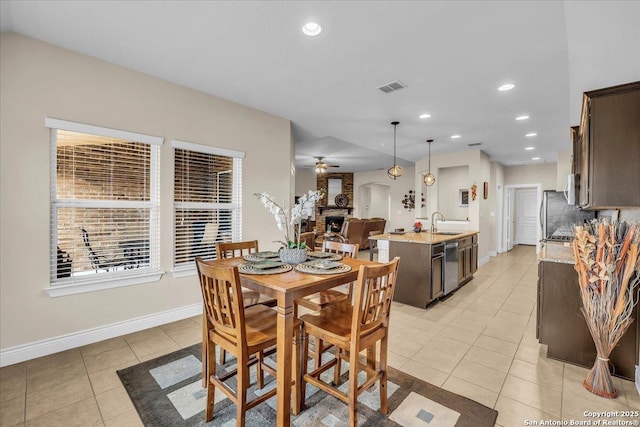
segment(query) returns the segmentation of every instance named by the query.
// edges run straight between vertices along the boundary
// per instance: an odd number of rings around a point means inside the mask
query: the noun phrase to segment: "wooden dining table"
[[[241,285],[277,300],[277,383],[277,409],[276,426],[281,427],[290,425],[291,408],[292,348],[294,316],[294,301],[302,297],[348,283],[356,281],[360,265],[370,265],[378,263],[359,259],[345,258],[339,262],[350,265],[351,271],[338,274],[311,274],[299,272],[294,269],[288,272],[277,274],[254,275],[250,274],[240,274]],[[236,266],[245,263],[245,259],[237,258],[220,259],[208,261],[212,265]],[[302,403],[299,394],[295,400],[301,406],[295,411],[302,410]],[[300,384],[300,378],[296,378],[296,384]]]

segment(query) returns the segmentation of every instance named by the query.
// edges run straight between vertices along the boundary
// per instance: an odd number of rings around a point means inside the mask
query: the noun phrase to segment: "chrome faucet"
[[[431,218],[431,233],[433,233],[437,232],[437,228],[436,226],[435,219],[436,213],[438,216],[439,214],[442,221],[445,221],[444,215],[441,213],[437,211],[434,211]]]

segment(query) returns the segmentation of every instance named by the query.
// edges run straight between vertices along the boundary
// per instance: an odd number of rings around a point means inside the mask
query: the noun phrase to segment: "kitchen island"
[[[464,231],[460,232],[444,231],[439,233],[417,232],[390,233],[371,236],[370,239],[376,242],[379,262],[385,262],[397,256],[401,258],[394,296],[395,301],[424,309],[432,302],[452,292],[472,279],[478,265],[478,233],[474,231]]]
[[[546,242],[539,255],[538,274],[537,335],[539,342],[548,346],[547,357],[578,365],[587,368],[592,367],[596,357],[595,345],[587,327],[586,322],[580,310],[582,306],[578,283],[578,277],[574,267],[575,262],[572,248],[569,243],[558,243]],[[613,374],[633,381],[635,373],[635,366],[640,354],[640,327],[637,319],[640,318],[640,305],[636,302],[632,323],[610,355],[609,362]]]

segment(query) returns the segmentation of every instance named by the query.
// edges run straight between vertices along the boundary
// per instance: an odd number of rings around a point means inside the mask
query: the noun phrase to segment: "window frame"
[[[49,296],[57,297],[152,282],[160,280],[164,272],[160,268],[159,223],[160,201],[160,150],[165,138],[143,134],[47,117],[44,124],[50,131],[51,158],[50,209],[50,239],[49,284],[45,289]],[[142,208],[150,210],[149,227],[149,266],[138,270],[98,273],[81,278],[66,279],[55,279],[52,274],[55,269],[57,246],[57,209],[77,207],[108,208]],[[73,199],[57,200],[57,130],[69,131],[133,141],[150,145],[151,149],[149,201],[124,201]]]
[[[232,213],[232,241],[242,241],[242,181],[243,177],[242,164],[245,157],[245,152],[177,140],[172,140],[173,157],[174,165],[174,178],[172,232],[173,241],[172,248],[172,273],[174,277],[179,277],[192,276],[197,274],[197,270],[194,262],[187,262],[176,265],[177,240],[176,231],[176,222],[178,209],[198,209],[203,210],[230,209]],[[187,150],[199,153],[229,157],[233,158],[233,171],[231,195],[232,199],[232,203],[182,202],[176,202],[175,197],[176,193],[175,188],[175,163],[177,158],[175,154],[175,149]]]

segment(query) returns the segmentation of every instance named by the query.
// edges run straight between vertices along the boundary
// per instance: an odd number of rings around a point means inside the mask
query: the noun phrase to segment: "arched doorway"
[[[390,192],[391,188],[389,184],[368,183],[359,186],[358,190],[357,211],[359,217],[364,218],[380,217],[388,220],[390,217]],[[389,221],[387,221],[387,226],[388,228]]]

